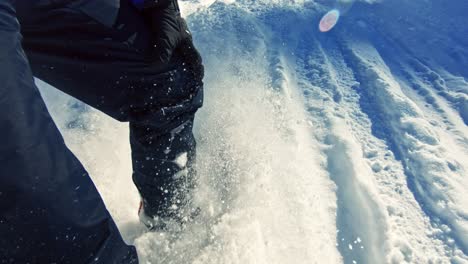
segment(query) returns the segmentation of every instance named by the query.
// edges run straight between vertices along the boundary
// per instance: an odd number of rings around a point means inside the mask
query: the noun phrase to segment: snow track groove
[[[419,203],[431,220],[432,225],[445,235],[437,237],[446,242],[446,254],[454,259],[461,258],[466,259],[466,233],[463,215],[467,213],[460,205],[465,203],[465,199],[459,196],[462,186],[467,186],[466,178],[454,176],[458,173],[452,171],[446,160],[461,166],[460,162],[445,148],[440,144],[441,138],[437,132],[431,127],[415,104],[402,93],[399,85],[395,80],[376,50],[366,43],[357,41],[353,42],[349,41],[343,49],[352,68],[356,69],[357,78],[361,84],[362,107],[373,121],[373,133],[388,142],[392,150],[403,165],[409,186]],[[439,158],[435,158],[429,153],[436,153]],[[444,175],[454,175],[448,178]]]
[[[313,38],[301,40],[297,51],[297,71],[303,75],[298,77],[299,85],[298,89],[305,93],[306,105],[314,134],[323,145],[324,165],[330,177],[337,186],[338,209],[337,214],[337,245],[346,263],[375,263],[386,257],[386,222],[380,209],[367,187],[362,184],[363,179],[369,176],[361,169],[356,168],[361,161],[358,160],[359,154],[355,150],[360,148],[352,145],[349,136],[345,136],[346,126],[339,125],[344,122],[343,116],[336,115],[343,96],[333,66],[328,59],[318,41]],[[369,233],[365,230],[375,230]]]

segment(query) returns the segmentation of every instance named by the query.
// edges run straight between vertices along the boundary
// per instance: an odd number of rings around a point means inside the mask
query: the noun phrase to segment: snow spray
[[[322,32],[327,32],[331,30],[338,22],[341,15],[347,13],[351,8],[354,2],[354,0],[338,0],[334,8],[325,14],[320,21],[319,26],[319,30]]]

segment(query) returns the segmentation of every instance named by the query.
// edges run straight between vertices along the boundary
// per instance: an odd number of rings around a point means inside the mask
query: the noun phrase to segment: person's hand
[[[175,49],[179,48],[181,45],[191,41],[191,34],[184,19],[181,17],[177,2],[177,0],[160,0],[155,4],[145,7],[144,11],[143,11],[150,24],[153,34],[154,47],[152,57],[153,60],[158,61],[165,64],[169,62]]]

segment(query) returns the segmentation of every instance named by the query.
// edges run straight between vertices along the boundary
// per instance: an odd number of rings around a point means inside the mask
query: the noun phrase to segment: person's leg
[[[32,74],[21,45],[21,36],[12,1],[0,1],[0,162],[0,262],[7,263],[138,263],[135,248],[125,245],[100,196],[84,168],[66,146],[58,130],[52,120],[33,80]]]
[[[202,104],[202,87],[203,69],[199,55],[190,43],[176,52],[172,61],[167,65],[160,65],[147,61],[147,54],[151,53],[152,44],[151,35],[140,13],[129,4],[127,0],[123,0],[115,26],[110,28],[96,22],[89,17],[68,7],[57,7],[51,12],[38,12],[29,6],[22,10],[20,21],[23,25],[24,45],[36,76],[113,117],[121,121],[130,121],[132,154],[134,171],[133,179],[143,199],[145,212],[151,216],[161,216],[178,217],[179,211],[174,209],[186,204],[188,191],[193,175],[190,168],[193,163],[195,152],[195,142],[192,132],[193,115]],[[187,165],[178,166],[175,159],[187,152]],[[39,28],[36,24],[46,21]]]

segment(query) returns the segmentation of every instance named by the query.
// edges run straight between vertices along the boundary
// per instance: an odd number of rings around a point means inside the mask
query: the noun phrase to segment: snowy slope
[[[199,188],[195,199],[204,212],[201,221],[183,232],[147,233],[137,220],[138,195],[131,181],[131,167],[127,127],[52,89],[41,83],[43,94],[69,145],[90,172],[126,240],[136,245],[143,263],[468,263],[468,27],[466,18],[468,2],[461,0],[412,1],[408,0],[366,1],[359,2],[256,0],[192,0],[180,2],[206,64],[206,103],[198,116],[195,131],[199,144]],[[327,33],[320,33],[317,28],[321,16],[332,8],[339,8],[343,14],[336,28]]]

